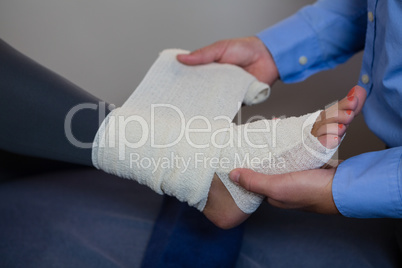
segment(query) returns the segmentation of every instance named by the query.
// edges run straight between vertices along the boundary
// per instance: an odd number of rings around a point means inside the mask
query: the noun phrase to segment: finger
[[[177,57],[178,61],[179,61],[184,64],[189,65],[196,65],[205,64],[218,61],[221,57],[225,49],[225,43],[227,42],[220,41],[213,44],[194,51],[189,54],[179,54]]]
[[[247,190],[258,194],[266,195],[269,190],[270,175],[267,175],[255,172],[249,169],[234,169],[229,175],[230,179]]]

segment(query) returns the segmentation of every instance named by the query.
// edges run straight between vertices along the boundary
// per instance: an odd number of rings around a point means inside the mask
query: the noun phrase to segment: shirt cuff
[[[402,182],[402,147],[395,148],[376,152],[371,152],[353,157],[345,161],[340,164],[333,179],[332,190],[334,201],[340,213],[346,217],[365,218],[402,218],[402,200],[401,196]]]
[[[309,76],[323,69],[323,66],[320,66],[322,61],[319,42],[315,32],[302,16],[300,11],[290,17],[263,31],[257,34],[257,37],[261,39],[271,53],[278,69],[282,81],[288,83],[297,82],[305,79]]]

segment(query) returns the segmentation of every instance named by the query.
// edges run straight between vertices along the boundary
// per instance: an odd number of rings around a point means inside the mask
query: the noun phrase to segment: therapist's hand
[[[334,167],[329,169],[319,169],[303,171],[278,175],[266,175],[258,173],[248,169],[235,169],[230,174],[230,178],[244,188],[250,191],[266,196],[267,202],[276,207],[287,209],[298,209],[326,214],[338,214],[338,211],[333,200],[332,191],[332,183],[336,170]]]
[[[279,79],[279,74],[275,63],[269,51],[259,38],[253,36],[243,38],[224,40],[219,41],[210,45],[194,51],[189,54],[182,54],[177,56],[177,59],[182,63],[188,65],[199,65],[213,62],[233,64],[242,68],[253,75],[259,80],[272,86],[277,79]]]

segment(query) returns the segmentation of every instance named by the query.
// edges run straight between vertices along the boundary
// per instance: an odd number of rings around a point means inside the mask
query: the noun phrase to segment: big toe
[[[367,95],[367,91],[362,87],[358,85],[357,84],[354,88],[354,93],[352,94],[358,98],[358,104],[356,109],[355,112],[356,116],[361,111],[365,102]]]

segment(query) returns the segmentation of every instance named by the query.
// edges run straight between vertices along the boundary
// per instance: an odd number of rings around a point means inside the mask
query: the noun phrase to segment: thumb
[[[240,168],[238,169],[232,170],[229,175],[230,179],[235,183],[241,186],[245,189],[247,190],[258,194],[267,195],[268,191],[269,191],[270,175],[267,175],[255,172],[249,169],[246,169]]]
[[[177,60],[182,63],[188,65],[196,65],[205,64],[218,61],[221,57],[224,51],[225,45],[224,47],[224,42],[217,42],[213,44],[194,51],[189,54],[180,54],[177,56]]]

